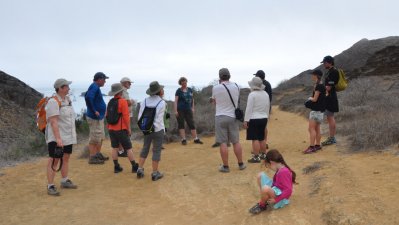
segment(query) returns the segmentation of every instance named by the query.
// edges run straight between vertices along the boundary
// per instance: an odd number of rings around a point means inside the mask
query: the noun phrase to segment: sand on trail
[[[226,174],[218,172],[218,167],[221,162],[218,148],[211,148],[215,138],[203,138],[204,145],[197,145],[190,141],[185,147],[177,143],[165,145],[159,169],[165,174],[164,179],[154,182],[150,179],[151,161],[147,161],[145,165],[146,176],[141,180],[131,173],[129,163],[124,157],[119,160],[125,171],[114,175],[112,161],[108,161],[105,165],[89,165],[86,160],[77,158],[78,152],[73,153],[70,164],[70,178],[80,187],[74,191],[61,189],[61,197],[48,196],[46,192],[46,158],[0,170],[0,224],[164,224],[379,224],[399,224],[398,214],[399,210],[399,157],[391,153],[364,153],[350,154],[340,145],[327,147],[315,154],[305,155],[300,152],[306,148],[308,139],[307,120],[295,114],[283,112],[275,108],[269,124],[270,136],[270,147],[280,150],[288,163],[297,173],[299,185],[295,185],[290,205],[282,209],[267,211],[255,216],[249,214],[248,209],[258,201],[258,190],[255,179],[257,172],[266,169],[258,164],[248,164],[247,170],[239,171],[236,160],[231,148],[229,159],[231,172]],[[251,142],[245,140],[245,130],[240,135],[246,161],[250,156]],[[106,141],[102,151],[109,156],[110,142]],[[136,158],[141,147],[139,143],[134,143],[134,151]],[[56,175],[56,183],[59,187],[60,174]],[[83,148],[83,144],[75,147],[76,151]],[[305,167],[307,173],[302,172]],[[268,170],[269,175],[274,174]]]

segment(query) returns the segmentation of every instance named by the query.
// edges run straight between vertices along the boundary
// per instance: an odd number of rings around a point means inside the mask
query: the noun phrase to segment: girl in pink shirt
[[[261,197],[259,202],[248,211],[253,214],[257,214],[267,209],[267,205],[274,205],[273,208],[279,208],[283,207],[289,203],[289,197],[291,196],[296,177],[296,173],[288,167],[283,157],[277,150],[273,149],[267,152],[265,162],[265,166],[276,172],[272,180],[263,172],[259,173],[257,177],[257,182],[260,189],[260,193]]]

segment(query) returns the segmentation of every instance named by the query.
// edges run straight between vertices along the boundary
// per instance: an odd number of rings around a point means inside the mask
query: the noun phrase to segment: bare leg
[[[240,143],[237,143],[233,144],[233,146],[234,152],[238,161],[238,163],[242,163],[243,162],[242,159],[242,148]],[[227,148],[226,149],[227,151]]]
[[[320,123],[317,123],[315,128],[316,132],[316,145],[320,145],[321,141],[321,136],[320,127]]]
[[[179,129],[179,133],[181,138],[184,139],[186,139],[185,130],[186,129]]]
[[[70,154],[66,153],[64,153],[63,158],[63,164],[61,170],[61,174],[63,179],[64,178],[68,177],[68,173],[69,165]]]
[[[223,163],[224,166],[228,166],[228,151],[227,144],[225,143],[221,143],[220,146],[220,153]]]
[[[119,148],[113,148],[112,151],[112,159],[114,160],[118,160],[118,152]]]
[[[197,134],[196,129],[192,129],[191,132],[192,138],[195,138],[193,139],[197,138]]]
[[[90,156],[94,156],[97,152],[97,144],[89,144],[89,152]]]
[[[327,120],[329,125],[329,133],[330,137],[334,137],[336,133],[336,122],[334,116],[327,116]]]
[[[158,170],[159,161],[152,161],[152,166],[153,172],[159,171]]]
[[[127,154],[129,161],[133,161],[134,160],[134,156],[132,150],[133,149],[128,149],[127,152]]]
[[[309,133],[309,137],[310,135],[309,140],[310,146],[314,146],[315,145],[316,135],[316,128],[317,122],[313,120],[309,120],[309,129],[308,127]]]
[[[47,169],[47,174],[48,184],[54,184],[54,181],[55,173],[52,169],[51,167],[52,167],[53,158],[49,158],[48,160]],[[54,159],[54,168],[57,168],[59,159]]]
[[[252,140],[252,144],[253,154],[258,155],[259,155],[261,147],[260,141],[254,140]]]

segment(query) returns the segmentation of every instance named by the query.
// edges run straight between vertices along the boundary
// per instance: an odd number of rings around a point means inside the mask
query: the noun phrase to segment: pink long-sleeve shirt
[[[284,167],[282,168],[280,168],[276,173],[273,178],[273,182],[272,186],[276,186],[278,188],[282,191],[281,195],[277,196],[275,199],[275,201],[276,203],[282,200],[283,199],[289,199],[290,195],[291,196],[293,188],[292,175],[291,171],[288,168]]]

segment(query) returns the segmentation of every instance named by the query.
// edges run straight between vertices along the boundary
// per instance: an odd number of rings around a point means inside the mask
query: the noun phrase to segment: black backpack
[[[120,116],[121,118],[121,113],[118,112],[118,99],[116,98],[112,98],[109,102],[107,106],[107,109],[106,120],[108,124],[117,124],[119,120]]]
[[[145,99],[144,105],[145,107],[141,116],[137,123],[139,128],[143,133],[144,135],[148,135],[154,132],[154,122],[156,113],[156,109],[160,102],[164,100],[160,100],[155,107],[147,107],[146,105],[146,101]]]

